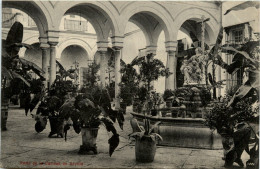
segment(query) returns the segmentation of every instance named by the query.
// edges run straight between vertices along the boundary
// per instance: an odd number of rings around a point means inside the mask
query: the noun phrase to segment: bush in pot
[[[37,110],[36,115],[33,115],[34,119],[35,117],[36,123],[35,128],[37,132],[42,132],[45,128],[47,123],[42,123],[43,119],[44,119],[48,118],[50,122],[51,132],[50,132],[48,137],[52,137],[56,133],[58,138],[59,136],[63,139],[64,129],[64,118],[60,113],[60,107],[64,104],[65,100],[72,96],[69,95],[76,95],[77,85],[73,84],[72,80],[66,80],[67,76],[73,77],[71,76],[73,75],[66,71],[58,61],[56,61],[58,64],[60,68],[57,77],[54,82],[49,89],[50,90],[47,90],[45,94],[40,100],[41,101]],[[62,71],[64,73],[61,73],[61,69]]]
[[[61,106],[60,111],[61,114],[66,120],[71,119],[73,123],[73,127],[76,133],[82,132],[82,144],[79,151],[80,154],[86,154],[90,151],[93,151],[95,155],[97,153],[96,140],[97,135],[100,124],[104,124],[106,126],[106,130],[113,133],[113,135],[108,141],[109,145],[109,151],[110,157],[114,151],[119,143],[119,136],[113,124],[117,121],[121,129],[123,129],[124,116],[122,110],[116,111],[112,109],[111,104],[112,98],[109,91],[109,86],[105,87],[98,85],[98,78],[97,73],[99,68],[97,64],[93,63],[90,67],[88,73],[87,71],[88,80],[85,87],[83,92],[78,94],[78,96],[73,97],[68,100]],[[65,136],[66,141],[67,130],[70,128],[70,124],[66,124],[64,128]]]
[[[92,86],[90,91],[86,93],[82,93],[75,97],[67,101],[61,106],[60,111],[63,117],[68,120],[70,117],[73,122],[73,127],[76,133],[82,132],[82,144],[79,151],[80,154],[88,154],[89,151],[93,151],[97,155],[96,139],[98,131],[100,124],[104,124],[108,132],[112,132],[113,136],[108,141],[110,146],[109,151],[110,157],[114,151],[119,143],[119,136],[114,126],[114,122],[118,121],[121,128],[123,127],[124,118],[122,112],[118,111],[113,111],[110,106],[109,98],[107,90],[103,88],[98,86],[94,87]],[[65,137],[69,126],[66,126]]]
[[[32,78],[30,75],[29,71],[32,71],[39,76],[42,81],[45,78],[41,75],[44,73],[41,68],[40,68],[35,64],[22,58],[20,58],[18,54],[21,47],[31,48],[31,46],[26,44],[22,43],[23,35],[23,25],[19,22],[15,22],[10,29],[7,36],[6,41],[2,40],[2,69],[1,84],[2,82],[1,89],[1,127],[2,131],[7,130],[6,123],[8,115],[9,99],[14,95],[22,94],[21,93],[26,90],[32,86],[31,84]],[[27,93],[27,95],[31,93]]]
[[[256,116],[258,120],[256,121],[259,125],[259,108],[255,110],[253,109],[254,105],[259,106],[259,41],[249,41],[237,49],[230,47],[226,47],[224,46],[220,47],[221,51],[229,53],[234,55],[233,59],[231,64],[226,64],[218,54],[219,49],[217,44],[210,52],[210,57],[213,61],[216,64],[227,71],[227,73],[231,74],[240,69],[241,72],[248,71],[248,80],[236,90],[236,92],[229,98],[228,98],[224,104],[224,108],[230,109],[231,115],[226,118],[226,119],[231,121],[230,124],[234,124],[227,128],[223,123],[219,125],[218,133],[224,133],[224,136],[229,135],[230,132],[234,131],[232,135],[228,137],[233,140],[234,146],[229,150],[227,150],[225,161],[225,166],[230,167],[233,165],[233,162],[237,162],[240,166],[244,166],[240,156],[245,149],[250,154],[250,158],[247,162],[247,167],[258,168],[259,166],[259,147],[258,149],[259,143],[258,134],[254,130],[249,124],[248,121],[251,121],[251,116]],[[250,138],[250,132],[253,131],[255,135],[255,144],[253,148],[249,151],[248,146]],[[210,114],[208,118],[207,116],[206,122],[210,122],[213,121],[213,123],[208,123],[217,127],[218,123],[212,120],[215,115]],[[223,145],[227,142],[224,140]],[[223,34],[221,31],[219,35]]]
[[[137,74],[137,78],[139,82],[139,87],[137,91],[137,97],[142,108],[142,112],[144,113],[145,125],[145,130],[142,131],[140,137],[137,137],[137,141],[136,149],[138,149],[137,147],[140,147],[138,143],[146,145],[147,149],[150,149],[152,150],[154,146],[154,142],[150,142],[146,140],[153,140],[151,137],[150,132],[151,134],[149,122],[147,121],[146,116],[151,114],[152,105],[152,94],[153,86],[151,85],[152,81],[156,81],[160,77],[169,76],[170,74],[169,69],[165,67],[161,61],[153,58],[153,54],[151,53],[147,55],[142,57],[136,57],[132,62],[133,66],[138,66],[139,70],[139,73]],[[146,149],[140,149],[140,151],[145,151],[140,154],[145,154]],[[153,161],[153,157],[148,161]],[[149,146],[153,146],[151,147],[149,148]],[[137,157],[138,161],[139,157]]]
[[[149,120],[148,119],[144,119],[144,127],[139,125],[136,119],[135,119],[140,132],[136,132],[129,135],[131,137],[135,138],[136,142],[135,149],[136,161],[141,162],[153,162],[156,151],[156,140],[158,139],[162,140],[162,137],[158,134],[154,132],[154,128],[158,126],[161,123],[159,122],[158,122],[152,126],[151,125]]]
[[[120,86],[120,97],[122,100],[122,107],[120,106],[122,108],[126,108],[126,106],[128,106],[132,105],[136,96],[137,90],[138,90],[139,82],[136,69],[134,67],[134,62],[132,61],[131,63],[127,64],[122,60],[121,61],[121,67],[120,72],[122,76]],[[133,106],[137,105],[135,104],[135,102]]]

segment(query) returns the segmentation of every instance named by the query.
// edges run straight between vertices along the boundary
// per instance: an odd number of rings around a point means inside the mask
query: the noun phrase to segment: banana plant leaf
[[[65,102],[60,108],[60,115],[66,119],[69,119],[67,118],[71,117],[73,122],[78,120],[78,118],[76,118],[74,119],[72,114],[75,112],[75,108],[74,104],[75,102],[75,98],[72,98],[66,101]]]
[[[41,78],[44,79],[43,74],[44,73],[45,73],[38,65],[25,59],[21,58],[19,58],[20,62],[22,63],[23,69],[27,71],[31,70],[35,73]]]
[[[110,132],[111,131],[115,136],[117,133],[117,132],[113,124],[113,121],[108,118],[104,117],[100,120],[105,124],[105,125],[108,132]]]
[[[222,52],[226,52],[232,54],[236,54],[234,55],[238,54],[242,55],[244,57],[249,60],[254,64],[257,66],[258,66],[260,62],[256,60],[255,60],[249,56],[249,54],[247,52],[243,51],[236,50],[235,48],[231,47],[222,47]]]
[[[12,75],[13,80],[15,78],[21,79],[29,88],[31,86],[29,82],[23,77],[19,74],[13,71],[11,71],[9,70]]]
[[[60,62],[56,60],[56,64],[58,65],[59,69],[58,74],[60,74],[60,76],[62,79],[66,77],[70,77],[71,79],[75,79],[75,75],[76,77],[75,72],[76,74],[75,70],[76,69],[71,69],[67,71],[66,69],[65,71],[65,69]]]
[[[9,46],[16,43],[22,43],[23,35],[23,25],[19,22],[15,22],[10,29],[7,36],[6,41],[6,46]],[[7,53],[11,56],[14,56],[18,54],[20,49],[19,48],[7,47],[6,49]]]
[[[114,134],[108,141],[109,145],[109,153],[110,157],[111,157],[114,151],[118,146],[120,141],[119,139],[119,135],[118,134]]]
[[[218,34],[215,45],[214,46],[210,51],[208,55],[209,57],[209,59],[213,59],[217,54],[218,56],[218,50],[222,41],[223,37],[223,27],[221,27]]]

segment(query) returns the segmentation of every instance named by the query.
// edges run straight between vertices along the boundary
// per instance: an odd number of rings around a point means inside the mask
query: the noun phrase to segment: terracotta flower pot
[[[81,154],[86,154],[90,151],[93,151],[94,154],[97,154],[97,150],[96,141],[98,133],[99,128],[81,128],[82,140],[82,146],[81,144],[80,149],[78,153]]]
[[[48,137],[50,137],[55,134],[57,134],[57,138],[59,136],[61,136],[62,139],[63,137],[64,121],[64,119],[59,117],[51,117],[50,115],[49,119],[50,123],[51,131]]]
[[[143,136],[142,139],[138,138],[136,140],[135,147],[135,151],[136,161],[141,162],[152,162],[154,161],[154,157],[156,152],[156,142],[152,140],[149,136]]]

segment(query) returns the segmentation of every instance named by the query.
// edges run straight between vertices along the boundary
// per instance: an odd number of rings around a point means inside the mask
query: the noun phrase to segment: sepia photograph
[[[158,168],[181,169],[213,169],[234,168],[259,169],[259,118],[260,14],[260,1],[187,1],[183,0],[131,1],[117,0],[113,1],[69,0],[1,0],[2,13],[1,52],[1,139],[0,168]]]

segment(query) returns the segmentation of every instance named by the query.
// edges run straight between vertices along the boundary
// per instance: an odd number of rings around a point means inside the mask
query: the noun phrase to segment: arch
[[[145,13],[151,16],[157,20],[160,24],[165,33],[165,40],[168,41],[172,41],[174,37],[173,31],[173,19],[168,10],[157,2],[149,2],[151,3],[143,2],[131,2],[127,4],[126,4],[124,8],[120,11],[122,11],[121,16],[122,17],[121,22],[122,20],[121,32],[124,32],[127,22],[131,19],[130,18],[136,14],[141,13]],[[137,7],[138,5],[138,9]]]
[[[179,30],[183,23],[187,20],[198,19],[196,20],[201,19],[202,16],[205,16],[206,18],[210,18],[210,22],[209,20],[206,24],[206,31],[208,32],[210,43],[214,43],[216,39],[217,34],[219,27],[218,28],[219,23],[217,19],[210,13],[200,8],[194,7],[190,7],[183,10],[179,13],[176,16],[176,18],[174,22],[175,27],[174,30]]]
[[[44,12],[43,14],[42,8],[37,5],[34,1],[2,1],[2,8],[14,8],[22,11],[29,15],[34,21],[36,23],[39,33],[40,36],[42,37],[46,37],[46,32],[48,29],[48,22],[46,18]]]
[[[56,16],[57,20],[56,27],[59,27],[61,20],[61,19],[66,13],[69,10],[76,7],[87,7],[93,11],[95,11],[95,13],[101,16],[103,16],[100,21],[98,22],[103,23],[103,28],[109,28],[112,30],[112,35],[115,36],[115,34],[118,34],[118,24],[115,16],[117,13],[115,7],[108,2],[92,1],[83,2],[71,1],[65,1],[61,2],[56,2],[55,7],[57,7],[55,10],[59,11],[57,18]],[[89,12],[85,10],[85,14],[94,14]],[[108,35],[110,30],[106,30],[107,31],[103,34],[107,34],[108,37]],[[105,30],[106,29],[102,29],[103,30]]]
[[[62,53],[65,48],[66,50],[66,47],[73,45],[77,45],[83,48],[87,53],[90,58],[94,57],[94,52],[93,50],[87,42],[81,39],[75,38],[69,38],[71,39],[66,39],[62,42],[58,43],[57,48],[57,58],[60,58]]]

